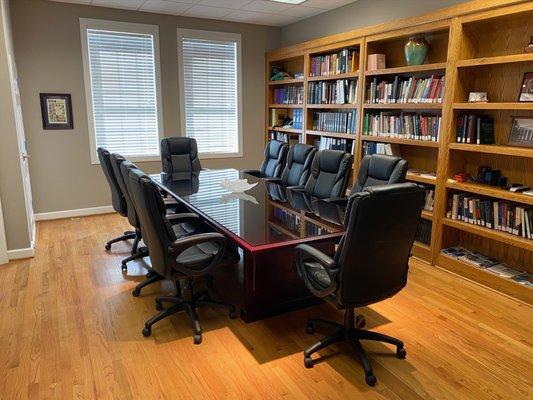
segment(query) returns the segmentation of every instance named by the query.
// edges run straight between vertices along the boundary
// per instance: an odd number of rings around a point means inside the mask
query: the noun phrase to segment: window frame
[[[180,136],[187,137],[186,127],[185,106],[184,76],[183,59],[183,38],[188,38],[218,41],[228,41],[236,43],[236,64],[237,72],[236,76],[237,90],[237,129],[238,151],[231,153],[199,153],[200,159],[213,159],[236,158],[243,157],[243,124],[242,101],[242,34],[236,33],[178,28],[177,33],[178,63],[179,86],[180,108],[180,123],[181,129]]]
[[[96,136],[94,124],[94,117],[93,102],[89,56],[87,33],[87,29],[95,29],[116,32],[136,34],[148,34],[153,36],[156,102],[158,136],[158,142],[164,137],[163,122],[163,111],[161,81],[160,50],[159,43],[159,29],[158,25],[123,22],[107,20],[83,18],[79,17],[82,54],[86,104],[90,147],[91,164],[99,164],[96,146]],[[132,161],[138,162],[155,161],[160,161],[160,148],[158,145],[157,150],[157,154],[146,156],[127,156]]]

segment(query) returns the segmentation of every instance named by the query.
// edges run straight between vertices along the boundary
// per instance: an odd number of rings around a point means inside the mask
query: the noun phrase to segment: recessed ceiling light
[[[307,0],[268,0],[270,1],[283,3],[294,4],[300,4],[306,1]]]

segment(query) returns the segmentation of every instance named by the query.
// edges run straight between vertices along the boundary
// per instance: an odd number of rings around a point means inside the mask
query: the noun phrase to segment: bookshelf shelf
[[[501,64],[516,63],[533,62],[533,53],[517,54],[501,56],[488,57],[460,60],[457,63],[457,67],[462,68]]]
[[[528,303],[533,303],[533,289],[527,287],[515,282],[510,279],[504,278],[460,260],[453,258],[441,253],[437,258],[437,265],[449,271],[467,278],[488,287],[498,291],[520,299]]]
[[[505,155],[519,157],[524,157],[529,158],[533,157],[533,148],[517,147],[513,146],[499,145],[484,145],[457,143],[450,143],[448,148],[455,150],[475,152],[479,152],[483,153]]]
[[[400,144],[405,145],[438,148],[439,146],[439,142],[418,140],[407,139],[395,138],[376,136],[366,135],[362,135],[362,140],[365,141]]]
[[[354,109],[359,108],[357,104],[346,103],[348,104],[308,104],[305,106],[309,109]]]
[[[352,134],[344,133],[340,133],[324,131],[309,130],[305,130],[307,135],[318,136],[325,136],[334,138],[347,139],[353,140],[356,139],[356,135]]]
[[[497,259],[513,267],[533,273],[533,240],[472,224],[446,218],[450,190],[457,190],[517,203],[531,208],[533,198],[487,185],[449,181],[453,173],[464,171],[474,174],[481,165],[500,170],[512,182],[520,182],[533,187],[533,148],[507,146],[513,116],[533,117],[533,102],[516,102],[524,74],[533,70],[533,54],[522,53],[533,31],[533,2],[523,2],[519,5],[503,0],[496,0],[490,4],[480,1],[466,10],[458,10],[456,14],[437,12],[421,19],[399,20],[392,25],[375,26],[338,34],[275,50],[266,54],[267,72],[281,69],[292,75],[303,73],[303,80],[270,82],[266,78],[265,119],[265,138],[269,138],[268,127],[272,116],[291,117],[295,112],[302,121],[303,129],[286,133],[300,134],[299,140],[310,145],[336,146],[335,139],[346,139],[354,158],[351,180],[355,180],[363,154],[378,151],[392,152],[407,160],[411,169],[407,174],[406,180],[428,185],[434,192],[434,211],[422,211],[423,225],[431,222],[430,245],[414,242],[412,255],[432,265],[440,266],[457,274],[533,304],[533,290],[466,264],[454,262],[440,253],[442,248],[459,245]],[[441,117],[439,142],[363,135],[365,114],[394,114],[402,112]],[[411,77],[425,79],[433,75],[445,77],[441,103],[365,103],[372,83],[391,82],[396,75],[405,80]],[[310,82],[334,81],[340,79],[358,80],[356,104],[307,104],[314,89]],[[456,143],[457,118],[462,114],[486,115],[494,120],[494,139],[497,145]],[[311,77],[311,71],[318,71],[315,57],[336,54],[345,49],[355,49],[359,54],[359,64],[350,64],[350,68],[358,71],[342,74]],[[348,112],[352,110],[357,113],[355,134],[317,131],[313,129],[314,112]],[[415,35],[431,37],[426,65],[406,66],[404,47],[408,38]],[[275,104],[274,90],[285,87],[303,89],[303,105]],[[386,68],[368,71],[370,54],[384,54]],[[486,91],[491,103],[466,103],[469,92]],[[304,212],[292,210],[301,217],[302,224],[309,220]],[[434,172],[436,177],[420,176],[422,171]],[[343,70],[329,67],[326,62],[326,70]],[[373,146],[377,142],[391,145]]]
[[[446,184],[447,188],[469,192],[496,198],[520,203],[524,204],[533,205],[533,196],[528,196],[521,193],[514,193],[504,189],[484,184],[477,183],[457,182],[449,178]]]
[[[284,79],[286,80],[274,81],[269,81],[268,84],[270,86],[291,85],[289,84],[302,84],[304,83],[304,79]]]
[[[488,102],[486,103],[453,103],[453,109],[460,110],[508,110],[517,111],[521,110],[528,111],[533,111],[533,103],[519,102]]]
[[[363,109],[387,109],[410,110],[437,110],[442,109],[442,103],[375,103],[371,104],[367,103],[363,105]]]
[[[268,127],[267,129],[270,131],[275,131],[288,133],[297,134],[302,134],[303,132],[303,130],[299,129],[286,128],[280,127]]]
[[[436,63],[426,64],[415,66],[409,66],[390,68],[381,69],[368,71],[365,72],[365,76],[391,75],[410,74],[423,72],[442,71],[446,69],[446,65],[445,61],[440,63]]]
[[[283,108],[287,109],[294,108],[304,108],[304,104],[269,104],[268,108],[278,108],[283,109]]]
[[[533,240],[524,238],[508,233],[488,228],[448,218],[443,218],[441,222],[445,225],[494,240],[524,249],[528,251],[533,251]]]
[[[432,185],[436,185],[436,181],[437,181],[436,177],[432,178],[415,174],[411,172],[407,172],[406,179],[409,181]]]
[[[269,225],[273,228],[285,235],[294,239],[296,239],[300,238],[300,235],[298,235],[295,233],[291,231],[272,221],[268,221]]]
[[[337,80],[339,79],[349,79],[358,78],[359,76],[359,70],[354,72],[339,74],[330,75],[318,76],[309,76],[307,79],[308,82],[315,81]]]

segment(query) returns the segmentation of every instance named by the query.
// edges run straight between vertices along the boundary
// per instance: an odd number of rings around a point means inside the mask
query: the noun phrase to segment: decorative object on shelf
[[[73,118],[71,98],[71,94],[40,93],[40,102],[41,108],[43,129],[50,130],[73,129]]]
[[[271,76],[271,81],[281,81],[285,80],[292,79],[292,76],[286,72],[282,71],[278,72],[277,72]]]
[[[422,65],[426,61],[429,45],[423,36],[413,36],[409,38],[409,39],[404,48],[406,61],[409,66]]]
[[[246,191],[251,189],[257,185],[257,182],[252,184],[249,184],[247,179],[239,179],[230,181],[229,179],[225,178],[221,180],[220,184],[224,189],[228,190],[233,193],[242,193]]]
[[[520,183],[512,183],[508,190],[514,193],[519,193],[527,191],[530,189],[529,187]]]
[[[470,92],[469,95],[468,102],[477,103],[489,102],[488,101],[488,97],[486,92]]]
[[[386,67],[386,58],[385,54],[370,54],[369,56],[368,54],[367,65],[367,71],[369,71],[381,69],[385,69]]]
[[[533,53],[533,36],[531,36],[530,39],[529,43],[526,45],[524,49],[525,53]]]
[[[533,147],[533,117],[513,117],[511,132],[509,136],[508,144],[512,146],[529,147]]]
[[[476,178],[477,183],[488,184],[486,185],[505,187],[507,184],[507,178],[502,175],[501,170],[494,170],[488,166],[479,166],[478,169],[477,180]]]
[[[461,172],[454,175],[452,179],[458,182],[474,182],[475,180],[469,173],[465,172]]]
[[[522,83],[519,97],[518,101],[521,102],[533,102],[533,72],[528,72],[523,75],[525,76],[524,77]]]

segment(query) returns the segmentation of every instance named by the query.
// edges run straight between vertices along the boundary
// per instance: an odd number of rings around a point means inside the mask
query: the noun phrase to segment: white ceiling
[[[307,0],[298,5],[294,5],[267,0],[51,0],[68,3],[75,3],[106,7],[134,10],[157,13],[222,20],[273,26],[284,26],[292,23],[356,1],[357,0]]]

